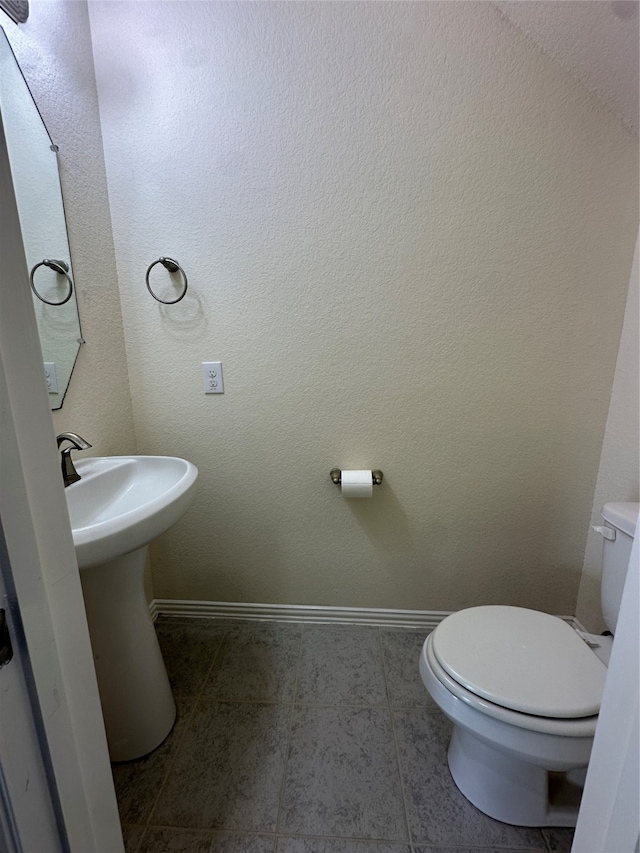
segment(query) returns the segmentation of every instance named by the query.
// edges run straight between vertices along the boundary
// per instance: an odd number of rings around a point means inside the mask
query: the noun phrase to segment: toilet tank
[[[607,524],[602,528],[597,528],[604,536],[601,594],[601,603],[604,620],[609,630],[614,634],[621,602],[640,505],[636,503],[608,503],[603,506],[601,515]]]

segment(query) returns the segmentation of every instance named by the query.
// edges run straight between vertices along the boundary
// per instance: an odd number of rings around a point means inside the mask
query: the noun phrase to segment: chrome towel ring
[[[167,257],[161,257],[150,264],[146,272],[146,285],[149,292],[158,302],[169,305],[174,304],[183,299],[187,291],[188,283],[186,274],[177,261]],[[169,273],[174,273],[179,271],[183,278],[184,286],[181,294],[175,300],[164,300],[158,297],[153,291],[150,285],[149,276],[152,268],[159,263],[162,264]]]
[[[30,282],[31,288],[36,297],[46,304],[53,306],[59,306],[64,304],[69,301],[73,293],[73,283],[69,273],[69,266],[65,261],[44,259],[33,267],[30,274]],[[34,276],[37,269],[42,266],[45,266],[53,270],[57,273],[66,277],[69,287],[69,291],[66,297],[58,302],[47,300],[37,291],[34,280]]]

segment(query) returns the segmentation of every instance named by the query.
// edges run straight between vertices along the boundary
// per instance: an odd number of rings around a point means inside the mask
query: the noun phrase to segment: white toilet
[[[529,609],[506,606],[482,606],[459,611],[444,619],[425,641],[420,658],[420,675],[430,695],[454,725],[448,752],[449,767],[457,787],[478,809],[497,820],[520,826],[576,826],[579,796],[591,750],[613,638],[581,635],[560,618]],[[638,503],[607,503],[602,509],[605,526],[596,528],[605,537],[601,592],[603,616],[610,631],[614,633],[638,515]]]

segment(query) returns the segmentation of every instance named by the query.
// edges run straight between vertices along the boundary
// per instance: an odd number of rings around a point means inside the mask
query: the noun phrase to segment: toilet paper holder
[[[333,468],[330,472],[330,477],[332,481],[336,485],[341,485],[341,469],[337,468]],[[371,470],[373,485],[380,485],[383,480],[383,472],[380,470]]]

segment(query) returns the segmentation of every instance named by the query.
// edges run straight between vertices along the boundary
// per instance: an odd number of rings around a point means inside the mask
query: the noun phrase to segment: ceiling
[[[597,95],[631,128],[638,134],[639,116],[639,4],[636,0],[496,0],[495,5],[512,23],[536,42],[543,51],[554,58],[590,90]]]

